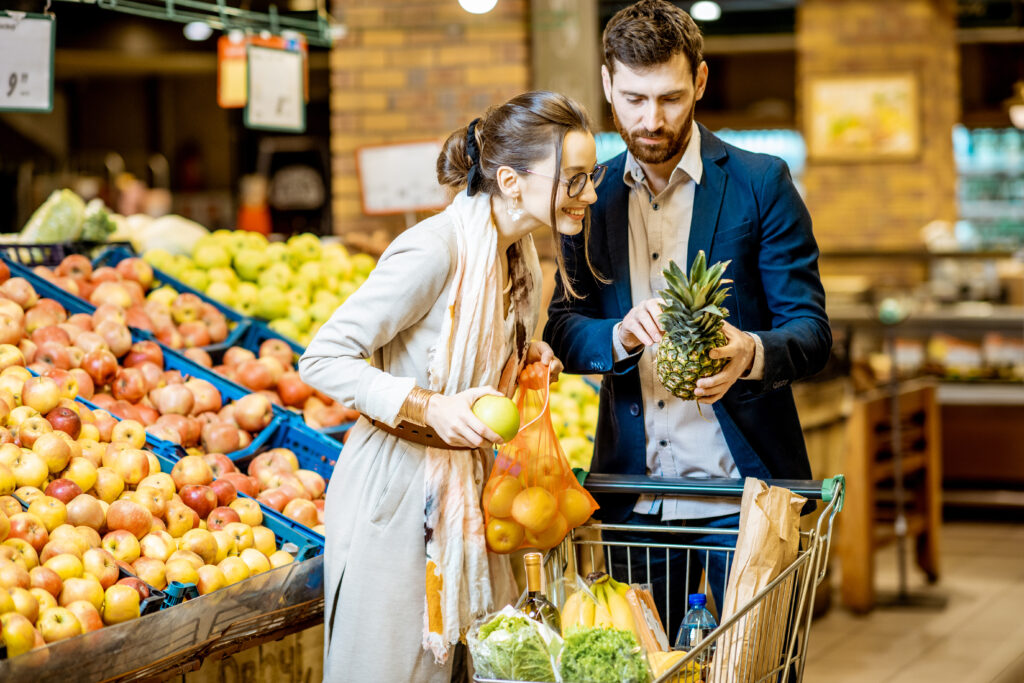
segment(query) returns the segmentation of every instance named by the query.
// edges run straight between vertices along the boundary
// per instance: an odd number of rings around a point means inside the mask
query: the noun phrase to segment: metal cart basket
[[[842,507],[845,480],[841,475],[824,481],[772,480],[769,484],[785,487],[809,499],[823,501],[813,517],[806,518],[797,557],[782,573],[658,678],[655,683],[798,683],[802,680],[816,589],[825,574],[835,516]],[[562,605],[565,596],[560,594],[564,576],[598,569],[609,571],[617,580],[635,584],[651,583],[655,578],[665,582],[666,592],[687,591],[716,553],[730,566],[739,528],[701,528],[682,526],[642,526],[592,523],[573,530],[560,545],[549,552],[545,561],[545,577],[552,601]],[[708,498],[741,498],[744,481],[651,478],[642,476],[590,474],[584,485],[592,493],[650,494]],[[689,541],[709,533],[733,537],[730,547]],[[679,569],[667,570],[678,561],[686,562],[684,585],[672,585],[669,577],[657,577],[658,572],[680,577]],[[718,592],[701,577],[700,592],[725,594],[724,585]],[[627,576],[613,570],[613,554],[621,571],[624,553]],[[667,627],[673,620],[668,609],[662,615]],[[646,537],[643,541],[627,540],[641,533]],[[490,679],[477,678],[478,683],[490,683]],[[668,632],[670,641],[676,633]]]

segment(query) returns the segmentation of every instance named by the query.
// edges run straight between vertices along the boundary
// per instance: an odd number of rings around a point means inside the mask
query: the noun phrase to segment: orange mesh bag
[[[598,507],[591,495],[579,484],[570,467],[553,428],[548,402],[549,394],[549,368],[541,363],[533,363],[525,368],[520,375],[517,403],[522,427],[514,438],[500,447],[482,497],[488,549],[496,553],[506,553],[523,548],[549,549],[559,544],[570,530],[586,522]]]

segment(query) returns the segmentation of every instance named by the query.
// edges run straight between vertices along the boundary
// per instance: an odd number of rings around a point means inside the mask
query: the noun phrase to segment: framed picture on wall
[[[809,158],[818,161],[905,160],[916,158],[921,152],[920,114],[917,75],[912,72],[811,76],[804,108]]]

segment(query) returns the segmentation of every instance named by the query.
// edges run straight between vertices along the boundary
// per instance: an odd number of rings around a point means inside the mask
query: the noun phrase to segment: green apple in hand
[[[518,433],[520,422],[518,410],[514,402],[507,398],[490,395],[486,395],[478,399],[473,405],[472,410],[476,416],[502,438],[504,442],[510,441]]]

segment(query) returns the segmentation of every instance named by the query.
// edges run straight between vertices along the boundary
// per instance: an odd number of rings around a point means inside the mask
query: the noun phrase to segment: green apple
[[[225,282],[233,285],[238,283],[238,277],[233,269],[229,267],[217,267],[209,270],[207,274],[211,282]]]
[[[267,245],[266,250],[268,257],[272,263],[275,262],[282,262],[287,259],[288,249],[284,243],[277,242],[273,242]]]
[[[351,257],[354,274],[361,275],[364,281],[367,275],[372,271],[376,264],[375,260],[371,255],[359,253],[361,254],[356,254]]]
[[[181,274],[194,267],[194,263],[188,256],[182,255],[174,255],[170,261],[163,270],[173,277],[180,279]]]
[[[506,442],[510,441],[518,432],[520,424],[519,412],[514,402],[505,397],[489,395],[480,397],[473,405],[472,410],[475,415],[502,438]]]
[[[330,318],[338,307],[334,303],[322,300],[316,301],[309,306],[309,313],[312,320],[318,322],[323,322]]]
[[[261,288],[271,287],[279,289],[283,291],[289,288],[293,277],[292,272],[288,265],[282,262],[273,262],[259,275],[257,282]]]
[[[305,333],[309,328],[312,322],[310,315],[305,308],[297,307],[292,307],[289,312],[288,318],[300,332]]]
[[[151,301],[159,303],[164,308],[169,310],[174,300],[178,294],[176,290],[169,286],[161,286],[151,291],[146,297],[147,301]]]
[[[179,278],[183,283],[197,290],[205,291],[209,284],[209,278],[205,270],[194,267],[182,273]]]
[[[232,231],[231,235],[226,241],[226,245],[225,245],[232,254],[236,254],[248,247],[250,243],[248,231],[240,230]]]
[[[333,290],[323,289],[318,289],[313,292],[312,299],[314,303],[322,301],[325,301],[329,303],[333,303],[337,302],[337,297],[333,292]]]
[[[306,280],[312,283],[311,290],[316,288],[322,283],[325,269],[322,263],[314,261],[310,261],[301,264],[296,275],[296,279]]]
[[[289,308],[289,301],[283,292],[279,289],[272,287],[262,287],[259,291],[259,299],[256,306],[259,316],[269,320],[287,317]]]
[[[144,253],[143,259],[153,267],[161,270],[168,271],[173,266],[174,256],[169,252],[163,249],[151,249]]]
[[[352,282],[344,282],[339,285],[337,292],[338,297],[342,301],[346,300],[359,286]]]
[[[321,262],[328,265],[331,271],[335,273],[343,279],[348,277],[352,274],[353,266],[348,250],[342,244],[331,244],[323,247],[321,255]]]
[[[302,334],[288,318],[280,318],[269,321],[268,326],[270,329],[287,338],[297,340]]]
[[[265,248],[258,249],[249,247],[236,252],[234,259],[234,267],[239,277],[245,280],[256,282],[259,276],[271,263],[269,256]]]
[[[290,306],[294,308],[307,308],[310,304],[310,298],[307,292],[302,289],[297,287],[294,287],[286,290],[285,295],[288,300]]]
[[[194,252],[193,257],[197,266],[208,270],[212,268],[225,267],[230,267],[231,263],[231,257],[229,252],[225,247],[214,244],[209,244],[198,247]]]
[[[301,263],[318,260],[321,255],[321,248],[320,239],[315,235],[308,233],[302,233],[304,234],[294,235],[288,239],[287,244],[289,259],[294,267],[298,267]]]
[[[248,249],[264,250],[270,243],[266,236],[258,232],[246,231],[242,231],[245,237],[245,247]]]
[[[205,293],[212,298],[231,307],[235,305],[236,294],[234,289],[230,283],[223,281],[213,281],[207,288]]]

